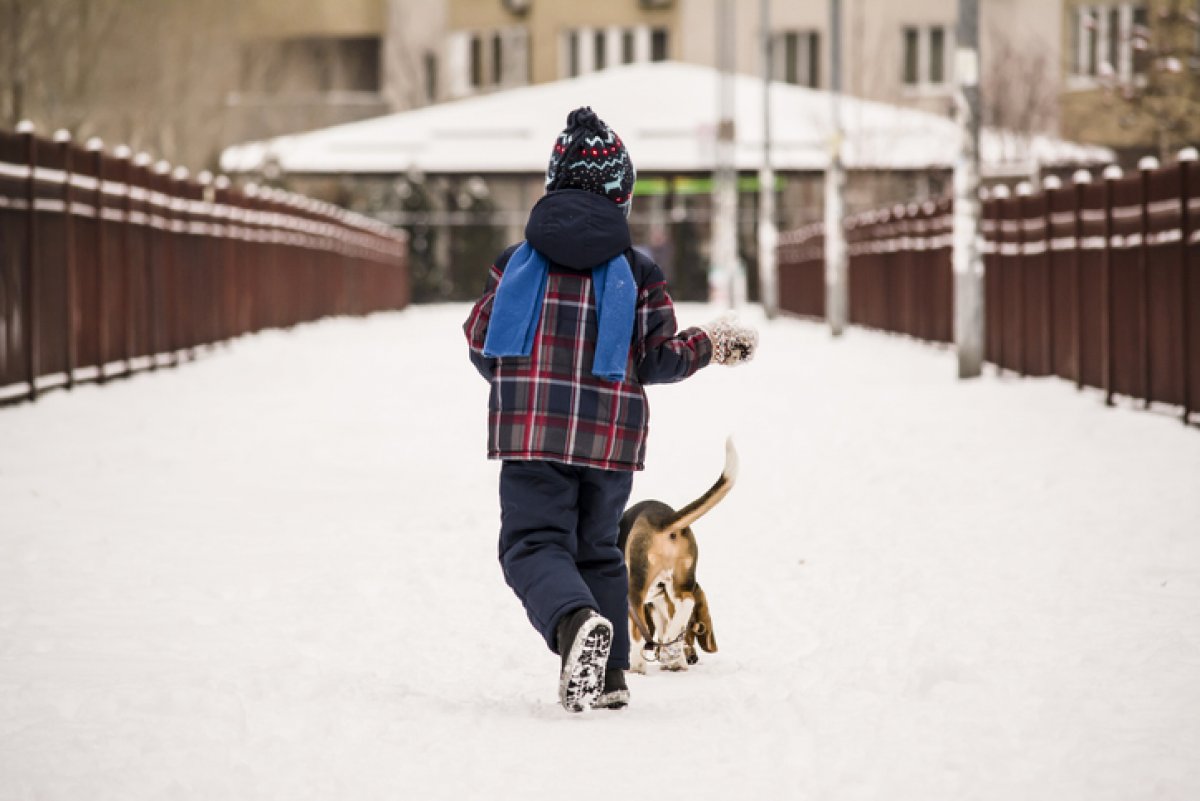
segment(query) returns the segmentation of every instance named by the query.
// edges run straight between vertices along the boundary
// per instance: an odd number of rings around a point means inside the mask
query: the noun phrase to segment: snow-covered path
[[[1163,414],[1113,409],[1057,380],[955,380],[952,353],[857,329],[835,344],[821,326],[785,319],[764,328],[761,358],[742,370],[709,369],[682,385],[654,388],[649,462],[633,493],[681,505],[709,486],[721,468],[724,435],[734,433],[742,458],[740,482],[727,501],[699,524],[700,568],[721,649],[688,673],[632,676],[629,710],[570,716],[555,704],[556,667],[503,583],[495,558],[497,466],[482,458],[486,388],[468,364],[458,328],[466,307],[441,305],[248,337],[175,371],[48,396],[37,404],[0,410],[0,801],[104,799],[521,799],[713,798],[1082,801],[1200,798],[1200,433]],[[681,322],[702,322],[708,309],[683,306]]]

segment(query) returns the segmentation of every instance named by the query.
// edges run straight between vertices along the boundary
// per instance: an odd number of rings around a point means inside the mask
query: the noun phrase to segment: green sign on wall
[[[634,192],[635,196],[661,196],[670,194],[681,195],[704,195],[713,194],[715,180],[710,176],[676,176],[674,177],[655,177],[639,178],[635,185]],[[739,176],[737,184],[739,193],[755,193],[759,191],[759,181],[757,176]],[[782,176],[776,176],[775,185],[776,191],[780,191],[786,186]]]

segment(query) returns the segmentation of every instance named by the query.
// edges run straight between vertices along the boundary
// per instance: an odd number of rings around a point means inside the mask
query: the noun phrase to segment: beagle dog
[[[695,578],[698,549],[692,524],[718,504],[728,493],[736,480],[738,465],[737,453],[730,438],[726,443],[726,461],[722,474],[708,491],[678,512],[658,500],[643,501],[626,510],[620,521],[619,545],[624,552],[629,576],[629,610],[631,642],[631,670],[645,674],[647,662],[658,661],[663,669],[682,670],[698,661],[695,645],[710,653],[718,651],[706,596]]]

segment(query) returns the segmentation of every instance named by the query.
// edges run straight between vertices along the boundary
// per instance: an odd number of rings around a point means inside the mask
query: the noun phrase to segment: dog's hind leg
[[[660,629],[660,642],[665,646],[662,657],[663,667],[672,670],[686,670],[689,662],[686,657],[686,645],[685,640],[695,604],[695,598],[691,595],[683,596],[676,594],[673,583],[667,585],[666,591],[670,612]]]
[[[647,662],[644,652],[646,645],[646,639],[643,635],[643,630],[648,632],[652,631],[652,624],[646,619],[645,606],[635,610],[631,605],[629,613],[630,643],[630,671],[642,674],[646,673]]]
[[[718,649],[706,595],[698,583],[694,590],[696,602],[692,620],[690,624],[702,649],[710,653],[715,653]]]

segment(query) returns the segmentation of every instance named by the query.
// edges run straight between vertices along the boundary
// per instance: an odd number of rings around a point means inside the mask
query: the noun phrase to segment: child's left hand
[[[719,364],[730,366],[747,362],[753,359],[758,345],[758,331],[750,326],[743,325],[728,317],[724,317],[700,326],[712,342],[713,348],[712,361]]]

